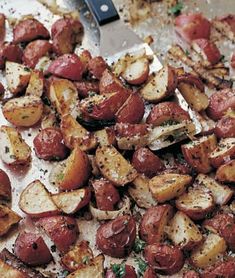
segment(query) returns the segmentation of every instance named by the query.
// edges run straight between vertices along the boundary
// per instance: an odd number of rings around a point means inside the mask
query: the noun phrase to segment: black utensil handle
[[[114,5],[112,1],[113,0],[85,0],[85,1],[92,13],[95,17],[99,25],[101,26],[105,24],[119,19],[120,18]]]

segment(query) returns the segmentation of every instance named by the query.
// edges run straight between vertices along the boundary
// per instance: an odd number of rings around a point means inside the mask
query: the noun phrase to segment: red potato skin
[[[12,199],[11,198],[11,183],[9,178],[7,174],[4,170],[0,169],[0,198],[8,200]]]
[[[227,152],[226,152],[221,156],[216,157],[212,158],[210,158],[211,165],[215,168],[217,168],[221,166],[223,164],[227,162],[227,161],[235,158],[235,144],[233,144]]]
[[[151,151],[147,148],[138,148],[134,153],[132,159],[132,164],[134,167],[138,172],[143,174],[150,178],[154,177],[160,171],[164,170],[164,165],[161,161],[157,155],[156,155]]]
[[[144,250],[144,256],[149,265],[160,273],[168,275],[172,275],[180,271],[184,264],[184,257],[182,251],[177,247],[164,244],[157,243],[157,244],[148,245]]]
[[[162,217],[166,217],[166,211],[168,215],[172,215],[173,217],[173,208],[169,205],[165,204],[167,205],[162,205],[149,208],[145,213],[140,223],[140,235],[141,239],[145,241],[149,244],[152,244],[157,243],[163,240],[163,238],[161,234],[160,235],[158,229],[161,224]]]
[[[124,278],[137,278],[137,277],[134,267],[133,267],[129,265],[125,265],[125,272],[124,276],[121,277]],[[111,270],[113,269],[108,269],[106,273],[105,278],[116,278],[116,277],[115,273]]]
[[[196,44],[199,46],[206,56],[209,62],[213,65],[219,62],[221,58],[221,54],[219,50],[216,45],[212,42],[210,40],[201,38],[202,39],[197,39],[192,42]]]
[[[183,83],[187,83],[192,85],[196,87],[202,92],[206,91],[205,90],[205,87],[203,83],[200,78],[194,75],[189,73],[184,73],[186,74],[179,75],[177,78],[178,84],[182,82]]]
[[[143,136],[148,134],[148,125],[144,124],[133,124],[121,123],[117,123],[115,126],[115,132],[118,137],[131,137],[136,135]]]
[[[13,30],[13,42],[17,44],[18,43],[25,42],[29,42],[31,41],[39,38],[48,39],[50,38],[50,35],[48,31],[43,25],[42,23],[35,19],[25,19],[16,24]]]
[[[222,277],[231,278],[235,277],[235,261],[234,259],[230,259],[230,260],[222,262],[219,262],[212,266],[211,266],[204,270],[200,277],[203,278],[213,278]]]
[[[96,236],[96,245],[103,253],[112,257],[119,258],[123,258],[129,255],[134,244],[136,236],[136,223],[133,217],[127,215],[123,215],[125,216],[120,216],[115,219],[103,224],[98,228]]]
[[[46,160],[60,159],[60,160],[64,159],[67,155],[68,151],[66,147],[63,142],[63,137],[61,132],[58,128],[50,127],[45,129],[44,129],[35,137],[33,141],[36,154],[39,158]]]
[[[232,68],[235,69],[235,54],[234,52],[231,59],[231,63],[230,63]]]
[[[51,239],[55,244],[58,250],[63,253],[67,252],[69,250],[70,246],[76,242],[78,234],[79,233],[76,221],[74,218],[67,216],[50,216],[52,217],[47,217],[41,218],[37,221],[37,225],[41,226],[45,231],[46,233]]]
[[[22,261],[27,264],[31,266],[35,266],[42,265],[49,263],[52,259],[52,256],[48,248],[43,239],[40,235],[34,233],[28,232],[23,232],[18,235],[18,236],[15,242],[14,247],[14,252],[17,257]]]
[[[116,122],[119,123],[123,123],[138,124],[142,119],[144,115],[145,109],[144,101],[143,100],[141,96],[137,93],[133,94],[131,94],[123,105],[118,111],[116,114]]]
[[[23,62],[22,61],[23,52],[21,48],[17,45],[13,43],[5,43],[1,45],[0,46],[0,69],[3,69],[5,66],[6,59],[8,61],[19,63]]]
[[[189,270],[191,271],[188,271],[183,274],[183,278],[200,278],[199,274],[195,271],[193,270]]]
[[[48,70],[50,73],[58,77],[69,79],[73,81],[79,81],[82,79],[83,71],[84,73],[84,68],[83,64],[80,59],[76,54],[64,54],[52,62],[49,67]]]
[[[74,84],[78,92],[78,95],[83,98],[87,97],[89,96],[89,92],[92,92],[99,93],[99,83],[96,81],[88,81],[84,80],[86,81],[80,81],[74,82]]]
[[[163,102],[154,106],[147,118],[145,123],[151,124],[154,126],[159,126],[165,122],[169,120],[171,120],[181,123],[179,122],[190,120],[189,114],[184,110],[177,104],[173,102]]]
[[[36,65],[40,58],[44,56],[49,52],[52,50],[52,45],[46,40],[36,40],[34,41],[29,43],[26,47],[23,54],[23,58],[22,59],[24,64],[31,68],[35,68]]]
[[[227,116],[223,116],[217,123],[215,127],[214,131],[218,139],[219,138],[224,138],[235,137],[235,117]]]
[[[83,50],[81,54],[79,55],[80,59],[82,62],[84,66],[85,70],[85,73],[88,69],[88,64],[89,62],[92,58],[91,53],[87,50]]]
[[[92,182],[92,185],[94,189],[96,201],[97,208],[101,210],[107,210],[109,211],[114,210],[114,206],[120,201],[120,196],[118,191],[112,183],[106,180],[102,179],[98,180],[96,180]]]
[[[235,109],[235,89],[224,89],[220,91],[218,91],[216,92],[211,95],[208,108],[207,109],[207,113],[210,118],[214,120],[220,120],[225,114],[228,110],[229,108],[234,109]]]
[[[158,278],[157,274],[155,272],[152,268],[148,267],[144,273],[143,278]]]
[[[0,95],[3,95],[5,91],[5,89],[2,83],[0,81]]]
[[[181,37],[184,40],[188,43],[196,39],[200,39],[202,38],[209,39],[210,34],[211,26],[210,22],[199,13],[192,13],[188,14],[182,14],[175,18],[175,30]]]
[[[102,76],[104,71],[106,70],[108,66],[104,59],[100,56],[98,56],[93,58],[88,61],[88,70],[96,79],[100,80]]]
[[[6,18],[4,14],[2,13],[0,13],[0,44],[4,42],[6,30],[5,29],[5,22]]]

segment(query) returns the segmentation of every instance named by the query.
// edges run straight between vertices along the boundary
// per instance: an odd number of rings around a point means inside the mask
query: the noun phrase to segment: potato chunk
[[[21,219],[21,217],[13,211],[6,206],[2,205],[0,205],[0,236],[1,236],[7,233],[12,226],[18,223]]]

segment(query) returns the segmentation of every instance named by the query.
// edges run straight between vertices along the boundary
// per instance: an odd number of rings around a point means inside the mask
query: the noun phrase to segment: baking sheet
[[[9,167],[5,165],[0,161],[0,167],[6,171],[10,178],[13,190],[13,195],[12,208],[24,217],[18,229],[14,229],[6,236],[0,239],[0,250],[5,246],[11,251],[13,247],[14,240],[19,230],[24,229],[34,229],[29,220],[18,208],[19,194],[29,183],[36,179],[40,179],[46,186],[50,192],[54,193],[58,190],[49,184],[48,178],[50,171],[54,164],[39,159],[33,154],[32,162],[29,167]],[[151,34],[154,41],[151,46],[160,58],[164,61],[164,56],[172,43],[178,40],[170,24],[171,22],[167,16],[167,9],[165,3],[154,3],[152,6],[152,12],[148,19],[140,22],[131,27],[143,38]],[[0,0],[0,12],[5,13],[6,17],[19,18],[23,15],[32,14],[43,23],[49,30],[52,23],[61,16],[54,15],[46,8],[35,0]],[[81,20],[85,27],[85,34],[83,42],[83,47],[91,50],[93,55],[99,55],[98,43],[99,39],[99,33],[91,16],[84,5],[83,1],[77,0],[59,0],[58,5],[71,9],[79,9],[81,13]],[[234,0],[200,0],[196,1],[184,0],[184,10],[189,12],[202,11],[207,17],[212,18],[217,15],[222,15],[228,13],[235,13],[235,4]],[[85,239],[90,241],[92,249],[95,250],[95,255],[99,252],[95,249],[94,242],[95,236],[98,223],[94,221],[91,223],[79,218],[78,222],[80,233],[79,240]],[[120,12],[121,17],[129,24],[128,20],[130,15],[131,1],[114,0],[115,5]],[[59,263],[51,263],[47,268],[42,270],[43,274],[48,274],[48,277],[63,277]],[[37,129],[20,129],[23,137],[31,147],[33,152],[33,139],[37,133]],[[234,45],[226,42],[222,42],[222,52],[228,59],[234,50]],[[0,120],[1,124],[8,124],[7,122],[0,112]],[[11,40],[11,31],[7,32],[7,40]],[[58,261],[57,253],[53,253],[54,258]],[[51,247],[54,244],[45,237]],[[120,262],[122,260],[112,259],[112,262]],[[109,264],[109,258],[106,258],[106,264]],[[175,275],[171,277],[181,277],[181,275]],[[3,78],[4,86],[5,82]]]

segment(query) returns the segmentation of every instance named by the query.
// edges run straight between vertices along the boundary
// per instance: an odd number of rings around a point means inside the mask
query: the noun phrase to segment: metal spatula
[[[144,49],[147,55],[151,55],[153,58],[150,68],[150,72],[156,72],[162,68],[162,64],[147,43],[145,43],[127,26],[121,21],[117,11],[112,1],[113,0],[85,0],[87,5],[95,19],[99,27],[100,33],[100,55],[106,58],[107,62],[111,65],[114,61],[115,62],[121,57],[128,53],[134,53]],[[202,131],[201,125],[196,116],[196,113],[190,109],[187,103],[183,97],[177,89],[175,93],[178,102],[182,108],[188,112],[194,124],[195,128],[194,134],[196,134]],[[181,136],[173,140],[161,140],[157,139],[155,143],[153,140],[148,146],[153,150],[157,150],[175,143],[183,139],[187,136]]]

